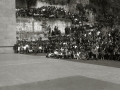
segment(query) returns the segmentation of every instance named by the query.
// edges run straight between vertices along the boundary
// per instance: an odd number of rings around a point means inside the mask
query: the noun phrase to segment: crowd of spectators
[[[66,27],[66,29],[70,31],[65,31],[66,37],[64,37],[54,36],[54,37],[53,41],[51,36],[51,46],[54,46],[53,50],[56,52],[58,52],[58,56],[62,55],[64,53],[65,57],[67,56],[71,58],[84,59],[100,59],[105,60],[103,59],[112,60],[119,60],[120,58],[120,33],[118,29],[114,29],[110,31],[109,30],[106,34],[100,29],[96,28],[92,30],[85,30],[80,27],[73,26],[71,27]],[[61,38],[64,38],[62,41]],[[52,52],[53,54],[54,56],[54,52]],[[56,53],[55,55],[57,56]]]
[[[79,15],[74,13],[68,12],[62,8],[60,8],[52,6],[44,6],[40,8],[34,8],[28,9],[26,8],[17,10],[16,15],[17,13],[17,18],[18,16],[25,17],[31,17],[50,18],[58,18],[71,19],[72,23],[73,22],[71,26],[67,26],[65,29],[65,35],[61,35],[61,33],[59,29],[55,26],[54,30],[51,30],[50,26],[47,28],[49,32],[49,40],[47,41],[40,41],[42,40],[34,41],[25,41],[27,40],[19,41],[16,43],[14,47],[14,51],[17,53],[36,53],[34,54],[41,53],[47,53],[46,57],[61,58],[70,58],[80,60],[88,60],[92,59],[96,60],[100,59],[101,60],[120,60],[120,33],[119,29],[116,28],[108,30],[107,32],[103,32],[103,26],[98,24],[91,27],[88,25],[83,25],[83,21],[87,22],[88,20],[85,15]],[[80,22],[82,22],[82,26],[81,24],[80,26]],[[79,24],[79,25],[75,25],[78,24]]]
[[[82,20],[84,21],[88,21],[88,20],[85,16],[74,13],[72,13],[68,11],[67,12],[64,8],[52,6],[43,6],[39,8],[31,8],[29,9],[25,8],[17,9],[16,12],[16,16],[19,17],[33,17],[46,18],[50,18],[48,19],[53,18],[59,18],[70,19],[73,23],[78,24],[80,24],[78,23]]]
[[[16,51],[14,52],[25,53],[47,53],[47,57],[62,58],[67,58],[87,60],[91,59],[98,60],[98,59],[105,60],[120,60],[120,34],[119,29],[115,29],[109,30],[106,34],[100,29],[103,27],[99,28],[95,27],[95,28],[91,30],[92,29],[88,30],[81,27],[83,26],[74,26],[75,25],[68,27],[68,25],[65,29],[65,35],[51,34],[48,41],[40,41],[32,42],[23,41],[19,43],[18,42],[14,48],[14,50]],[[55,27],[56,32],[57,31],[57,27]],[[16,48],[17,46],[17,49],[15,49]]]
[[[41,53],[47,53],[48,51],[48,46],[49,42],[47,41],[36,40],[34,41],[30,40],[32,41],[22,40],[18,40],[16,44],[15,44],[13,48],[15,53],[25,54],[29,54],[34,53],[34,54]]]

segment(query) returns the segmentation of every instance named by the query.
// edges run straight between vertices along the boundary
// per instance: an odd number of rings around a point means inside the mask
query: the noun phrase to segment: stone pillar
[[[16,18],[15,14],[16,16],[15,11],[15,0],[0,0],[0,53],[13,53],[13,46],[16,42]]]

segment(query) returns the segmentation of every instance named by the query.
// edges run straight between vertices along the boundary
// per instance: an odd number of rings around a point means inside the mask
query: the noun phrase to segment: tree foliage
[[[90,0],[90,4],[88,5],[93,6],[94,6],[96,10],[97,14],[97,17],[100,19],[102,19],[103,17],[104,21],[104,22],[108,20],[110,24],[114,24],[114,20],[116,23],[116,19],[120,18],[120,0]]]
[[[28,9],[29,8],[32,6],[35,6],[37,2],[37,0],[17,0],[15,1],[23,4],[26,4]]]
[[[26,0],[27,6],[27,8],[30,8],[31,6],[35,6],[37,2],[37,0]]]

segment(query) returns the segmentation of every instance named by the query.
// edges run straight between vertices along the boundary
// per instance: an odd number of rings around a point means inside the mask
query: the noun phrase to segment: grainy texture
[[[0,48],[0,53],[8,53],[12,52],[12,48],[11,50],[12,47],[6,47],[8,48],[4,47],[1,47],[2,46],[13,46],[15,44],[16,38],[16,24],[15,9],[15,0],[0,0]]]
[[[91,64],[75,62],[68,61],[64,60],[47,58],[44,56],[40,56],[16,54],[2,54],[4,55],[0,55],[1,59],[0,60],[0,90],[120,90],[120,69],[118,68],[103,66]],[[6,86],[10,86],[11,87],[6,87]]]

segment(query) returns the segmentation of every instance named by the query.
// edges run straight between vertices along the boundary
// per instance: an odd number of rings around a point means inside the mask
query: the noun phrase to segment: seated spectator
[[[54,55],[57,59],[59,53],[58,52],[57,48],[54,52]]]
[[[28,50],[29,53],[33,53],[33,49],[31,45],[30,48]]]
[[[76,56],[78,61],[79,60],[81,59],[81,52],[79,51],[78,50]]]
[[[41,44],[38,48],[40,53],[42,53],[42,47]]]

